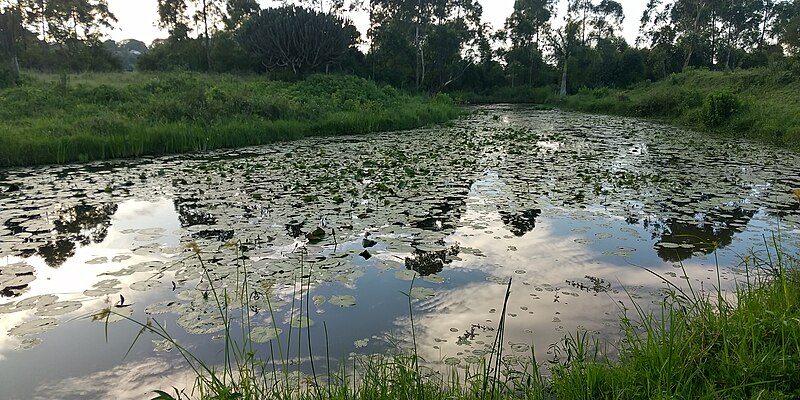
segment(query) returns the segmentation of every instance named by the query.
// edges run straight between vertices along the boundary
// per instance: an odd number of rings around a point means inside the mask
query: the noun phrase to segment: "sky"
[[[138,39],[149,45],[154,39],[167,37],[167,33],[154,25],[157,19],[157,0],[108,0],[111,11],[116,15],[118,22],[115,29],[107,33],[113,40]],[[625,20],[623,24],[623,35],[629,44],[633,44],[638,34],[639,20],[645,6],[645,0],[619,0],[623,6],[625,14]],[[511,14],[515,0],[479,0],[484,9],[483,20],[491,24],[494,29],[502,28],[505,20]],[[361,13],[352,17],[359,30],[364,33],[368,25],[368,19],[366,13]],[[275,2],[261,0],[262,6],[267,6]],[[560,1],[564,9],[566,1]]]

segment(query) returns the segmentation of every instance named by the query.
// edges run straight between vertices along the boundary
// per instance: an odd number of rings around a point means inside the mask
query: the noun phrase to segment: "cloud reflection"
[[[102,399],[129,400],[155,397],[152,391],[157,389],[172,392],[170,388],[175,387],[180,389],[187,388],[185,393],[191,393],[195,377],[191,369],[185,367],[177,361],[171,361],[158,358],[148,358],[140,361],[122,364],[110,370],[102,371],[81,377],[75,377],[44,384],[36,388],[32,398],[37,400],[42,399]]]

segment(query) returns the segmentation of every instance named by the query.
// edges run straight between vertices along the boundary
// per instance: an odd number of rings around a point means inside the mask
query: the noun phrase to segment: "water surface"
[[[513,280],[506,321],[507,353],[523,361],[533,353],[541,363],[556,356],[550,346],[572,331],[585,330],[607,341],[616,339],[620,310],[633,300],[653,307],[663,298],[666,285],[643,266],[680,286],[706,292],[745,279],[739,261],[776,238],[793,255],[800,246],[800,202],[791,192],[800,186],[799,155],[758,144],[711,137],[638,120],[502,106],[477,107],[473,114],[446,128],[353,137],[322,138],[208,154],[0,171],[0,383],[3,398],[139,398],[152,389],[191,385],[191,377],[175,352],[151,335],[143,335],[125,356],[139,329],[129,321],[95,322],[86,317],[106,307],[142,322],[152,317],[195,354],[212,363],[221,362],[223,326],[211,288],[231,294],[229,309],[237,322],[244,297],[261,356],[268,358],[276,327],[284,347],[292,334],[291,358],[297,358],[297,340],[311,335],[318,370],[326,352],[337,358],[407,346],[412,338],[407,293],[411,295],[418,350],[429,363],[467,366],[478,362],[493,342],[508,281]],[[301,347],[301,365],[291,367],[308,371],[308,347]]]

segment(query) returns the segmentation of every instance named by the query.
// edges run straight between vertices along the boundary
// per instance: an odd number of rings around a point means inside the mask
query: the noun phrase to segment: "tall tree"
[[[508,37],[511,42],[511,48],[505,53],[506,63],[513,70],[518,66],[524,69],[527,74],[527,84],[532,87],[534,80],[534,71],[538,65],[542,65],[542,53],[540,49],[541,38],[545,35],[549,27],[549,22],[553,14],[555,0],[515,0],[514,10],[505,23],[505,28],[508,33]],[[512,80],[516,74],[512,71]]]
[[[552,55],[561,70],[562,74],[560,86],[560,96],[563,97],[567,95],[567,82],[569,61],[576,49],[581,46],[581,36],[580,38],[581,25],[579,21],[573,20],[568,16],[563,26],[553,30],[548,37]]]
[[[250,16],[257,15],[261,8],[257,0],[226,0],[225,9],[226,7],[226,13],[223,17],[223,21],[228,30],[234,30],[240,27],[244,20]]]
[[[159,18],[159,25],[168,29],[174,40],[179,41],[187,38],[190,31],[190,24],[193,23],[198,33],[198,37],[202,38],[205,58],[208,70],[212,70],[211,45],[211,35],[224,20],[225,0],[158,0]],[[194,11],[190,16],[189,10]]]
[[[340,62],[349,49],[355,45],[358,39],[358,32],[350,22],[336,16],[294,6],[264,9],[257,15],[246,20],[239,33],[239,39],[244,47],[267,69],[288,68],[295,74],[301,74],[319,70],[326,70],[331,66]]]

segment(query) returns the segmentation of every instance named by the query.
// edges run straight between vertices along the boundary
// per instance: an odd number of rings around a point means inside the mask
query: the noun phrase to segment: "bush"
[[[733,94],[727,91],[712,92],[707,96],[704,102],[702,116],[704,125],[708,128],[716,128],[728,123],[733,116],[740,110],[740,103],[737,97]]]
[[[13,69],[4,65],[0,64],[0,88],[7,88],[13,86],[17,84],[18,77]]]

